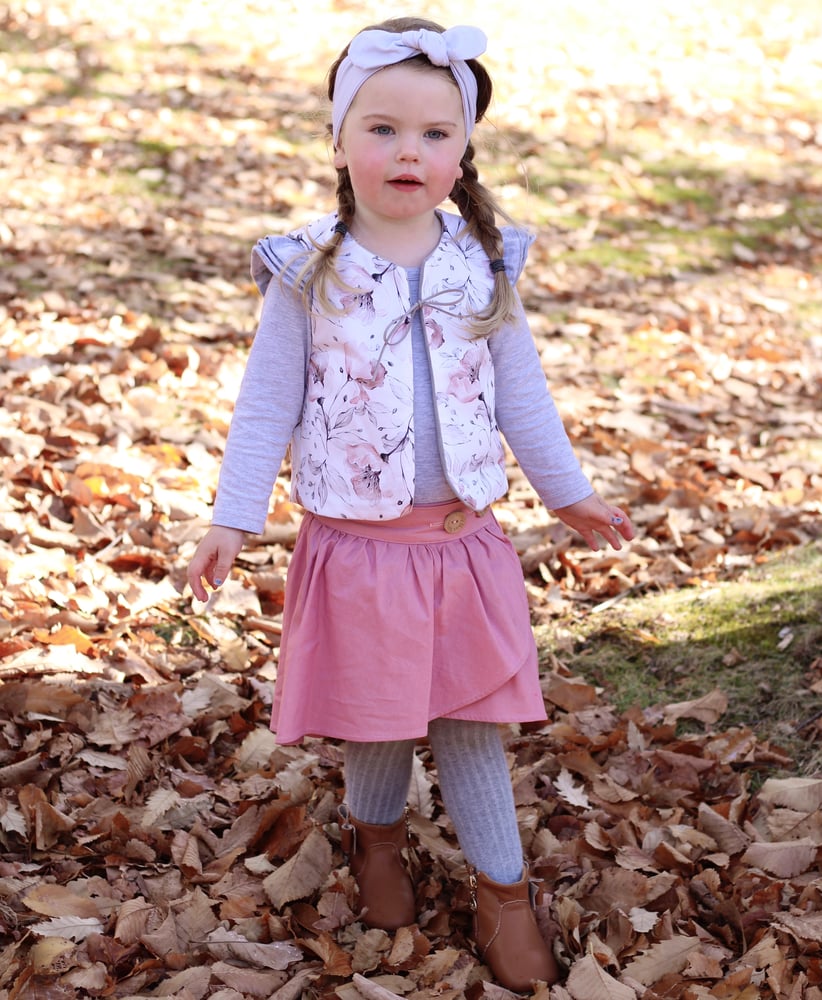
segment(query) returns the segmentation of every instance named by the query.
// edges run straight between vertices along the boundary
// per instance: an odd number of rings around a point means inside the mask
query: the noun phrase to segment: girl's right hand
[[[193,593],[198,600],[205,602],[209,596],[203,584],[203,579],[215,590],[227,579],[233,564],[243,545],[244,534],[242,530],[223,526],[213,525],[199,544],[189,565],[187,577]]]
[[[608,504],[594,492],[584,499],[562,508],[554,509],[554,513],[566,524],[580,534],[592,550],[599,550],[598,534],[613,548],[619,551],[622,547],[620,538],[630,541],[635,535],[635,530],[626,512],[621,508]]]

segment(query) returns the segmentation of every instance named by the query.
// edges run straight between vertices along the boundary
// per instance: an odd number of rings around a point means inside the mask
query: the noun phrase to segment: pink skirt
[[[385,741],[425,737],[430,720],[441,717],[498,723],[540,721],[547,718],[538,677],[537,656],[519,558],[491,511],[479,515],[456,502],[414,508],[407,516],[387,522],[340,520],[305,513],[288,571],[283,631],[271,726],[280,744],[294,744],[309,735],[356,741]]]

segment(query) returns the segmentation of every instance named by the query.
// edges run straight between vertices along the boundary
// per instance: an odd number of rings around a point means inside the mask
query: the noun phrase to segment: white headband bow
[[[424,53],[433,65],[450,68],[461,93],[467,141],[474,127],[476,116],[477,86],[475,76],[464,60],[480,57],[486,50],[487,37],[481,29],[469,26],[455,26],[443,32],[421,29],[399,33],[376,29],[365,30],[356,36],[351,42],[346,56],[339,65],[335,79],[332,113],[332,133],[334,146],[337,146],[343,121],[357,93],[364,82],[381,69]]]

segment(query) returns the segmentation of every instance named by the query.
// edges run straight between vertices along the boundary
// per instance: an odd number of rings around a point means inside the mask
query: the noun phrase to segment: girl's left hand
[[[612,548],[619,550],[623,547],[619,536],[629,542],[634,536],[635,532],[629,517],[622,509],[607,503],[594,492],[588,497],[576,503],[554,510],[555,514],[566,524],[579,533],[592,550],[599,550],[600,546],[597,535],[601,536]]]

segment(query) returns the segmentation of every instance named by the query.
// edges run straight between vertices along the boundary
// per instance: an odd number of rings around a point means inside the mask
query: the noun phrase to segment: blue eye
[[[391,127],[386,125],[376,125],[372,130],[375,134],[380,135],[390,135],[392,131]]]
[[[426,132],[426,136],[433,139],[437,140],[447,138],[447,134],[443,130],[437,129],[431,129]]]

